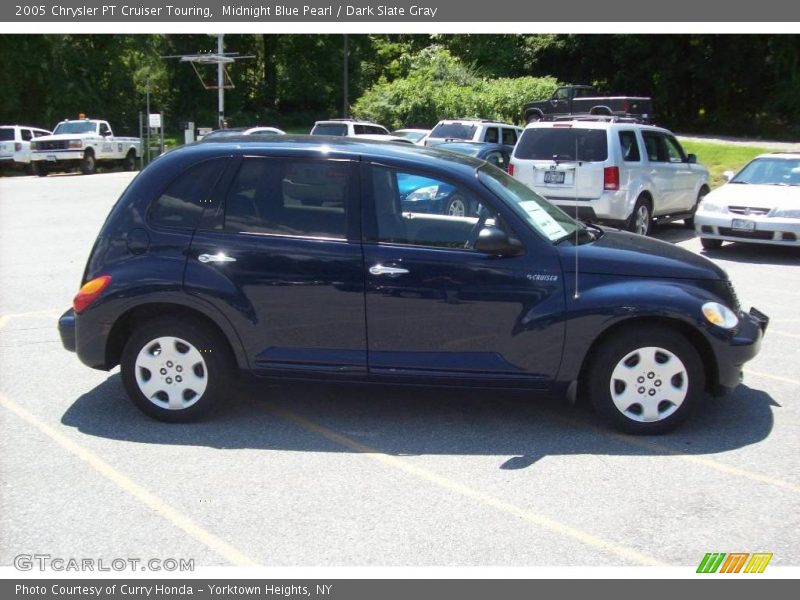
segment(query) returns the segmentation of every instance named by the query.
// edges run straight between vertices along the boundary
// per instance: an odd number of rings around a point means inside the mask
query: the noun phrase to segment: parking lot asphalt
[[[133,174],[111,173],[90,176],[64,175],[0,179],[0,566],[10,566],[19,553],[92,558],[190,558],[199,566],[247,565],[288,566],[453,566],[682,565],[693,569],[707,552],[772,552],[772,565],[800,566],[800,371],[797,366],[800,323],[800,254],[797,250],[731,245],[704,254],[728,270],[744,307],[755,306],[772,318],[760,356],[747,366],[743,385],[725,399],[707,398],[693,419],[673,434],[646,438],[621,435],[601,427],[587,407],[531,400],[521,393],[319,384],[266,385],[240,384],[230,392],[229,403],[208,420],[190,425],[170,425],[146,419],[124,396],[117,368],[109,373],[90,370],[60,346],[55,320],[71,303],[97,230]],[[701,254],[699,240],[679,224],[656,228],[655,236]]]

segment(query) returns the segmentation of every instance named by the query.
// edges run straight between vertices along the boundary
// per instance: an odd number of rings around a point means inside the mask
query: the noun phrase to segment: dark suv
[[[574,400],[587,395],[601,415],[618,427],[638,434],[665,431],[679,423],[706,392],[718,393],[739,383],[743,364],[757,354],[768,319],[756,311],[742,312],[726,274],[712,262],[674,246],[633,234],[581,225],[503,171],[483,161],[436,150],[340,138],[283,136],[275,139],[236,138],[181,147],[156,160],[134,180],[111,211],[92,250],[78,296],[58,324],[64,345],[90,367],[109,370],[119,363],[125,388],[136,405],[151,417],[175,422],[196,418],[228,394],[230,381],[239,370],[270,378],[311,378],[524,389]],[[414,213],[403,200],[416,180],[430,198],[452,188],[479,207],[477,214],[459,216],[432,209]]]

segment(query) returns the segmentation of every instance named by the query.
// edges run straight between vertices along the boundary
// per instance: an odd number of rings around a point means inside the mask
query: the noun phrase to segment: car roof
[[[572,120],[567,119],[563,120],[547,121],[535,121],[528,124],[524,129],[543,129],[547,128],[552,129],[595,129],[599,130],[618,129],[639,129],[657,131],[668,133],[672,135],[672,132],[662,127],[638,122],[620,121],[611,120],[607,121],[598,120],[598,121],[577,118]]]
[[[489,125],[497,125],[516,128],[519,129],[519,126],[508,123],[484,119],[470,118],[465,119],[444,119],[440,120],[437,124],[470,123]]]
[[[390,143],[357,137],[309,135],[286,135],[261,138],[244,135],[191,143],[177,148],[164,155],[159,160],[171,157],[176,158],[193,154],[205,155],[214,154],[231,154],[231,150],[235,148],[235,154],[244,155],[250,152],[256,152],[278,156],[329,157],[360,159],[364,157],[371,159],[395,159],[415,164],[421,167],[441,168],[446,161],[448,168],[472,171],[483,165],[483,161],[465,155],[404,143]]]

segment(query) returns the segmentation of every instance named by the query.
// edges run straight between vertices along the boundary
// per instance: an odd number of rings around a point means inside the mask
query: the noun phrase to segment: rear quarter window
[[[14,130],[13,128],[4,128],[0,130],[0,141],[12,141],[15,139]]]
[[[224,158],[203,161],[190,167],[173,180],[161,195],[151,204],[150,213],[150,223],[155,226],[171,228],[188,229],[195,229],[205,207],[210,205],[212,192],[228,160]]]
[[[590,162],[602,162],[608,158],[607,132],[603,129],[586,129],[550,127],[546,128],[531,128],[524,131],[517,144],[514,154],[516,158],[526,160],[553,160],[554,156],[558,156],[560,160],[576,160]]]

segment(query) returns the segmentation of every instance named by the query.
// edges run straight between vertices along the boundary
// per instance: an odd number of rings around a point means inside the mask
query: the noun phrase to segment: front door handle
[[[378,264],[369,268],[369,272],[373,275],[382,275],[397,276],[407,274],[409,274],[409,270],[402,268],[384,266],[380,264]]]
[[[224,253],[219,253],[215,254],[201,254],[198,256],[198,260],[203,263],[219,263],[236,262],[236,258],[225,255]]]

